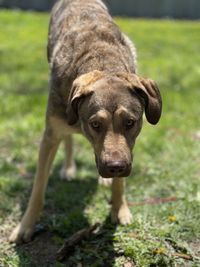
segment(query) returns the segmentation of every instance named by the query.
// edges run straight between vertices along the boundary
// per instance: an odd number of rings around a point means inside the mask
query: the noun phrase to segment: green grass
[[[109,215],[110,206],[108,202],[110,190],[97,185],[97,174],[91,147],[83,137],[76,135],[76,160],[78,167],[77,179],[70,182],[60,181],[58,173],[63,157],[62,149],[58,152],[47,191],[45,208],[40,222],[37,226],[37,234],[31,243],[15,247],[7,243],[7,237],[24,212],[30,192],[36,164],[39,142],[43,128],[48,88],[48,67],[46,57],[46,46],[48,22],[48,15],[13,11],[0,11],[0,18],[0,133],[0,266],[32,266],[43,267],[48,266],[84,266],[89,267],[112,266],[137,266],[141,267],[166,266],[200,266],[200,163],[200,112],[199,106],[200,96],[200,55],[199,51],[200,35],[200,22],[156,20],[115,19],[118,24],[135,42],[138,52],[139,73],[156,80],[160,86],[164,105],[162,118],[158,126],[154,127],[145,122],[142,132],[136,143],[133,174],[127,180],[127,197],[129,202],[138,202],[154,198],[177,197],[176,201],[152,205],[130,205],[134,220],[131,226],[125,227],[119,226],[115,227],[110,224]],[[76,231],[99,220],[102,224],[98,233],[82,243],[65,263],[56,263],[55,254],[66,238]],[[189,260],[183,259],[180,254],[187,254],[193,257]]]

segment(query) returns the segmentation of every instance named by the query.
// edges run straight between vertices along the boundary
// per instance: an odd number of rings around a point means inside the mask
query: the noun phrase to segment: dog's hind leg
[[[76,167],[73,155],[73,138],[71,134],[70,134],[66,136],[64,140],[65,158],[63,166],[60,172],[60,175],[61,179],[71,180],[75,177],[76,173]]]
[[[20,243],[29,241],[33,233],[35,224],[39,216],[42,209],[44,196],[47,184],[49,173],[50,168],[57,150],[60,140],[56,137],[54,135],[52,130],[45,130],[42,141],[40,146],[39,157],[36,174],[31,195],[27,209],[20,224],[16,227],[9,238],[10,242]]]
[[[112,189],[112,203],[111,218],[113,223],[119,223],[124,225],[129,224],[132,222],[132,215],[127,204],[127,203],[125,195],[125,179],[127,178],[113,178]]]

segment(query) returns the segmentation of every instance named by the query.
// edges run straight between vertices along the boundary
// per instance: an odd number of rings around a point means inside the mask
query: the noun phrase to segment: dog
[[[40,147],[37,169],[32,192],[27,209],[20,224],[15,228],[10,237],[10,241],[18,243],[29,241],[33,233],[35,224],[39,217],[43,204],[43,199],[47,184],[50,168],[59,145],[62,140],[65,142],[66,156],[61,172],[61,178],[68,179],[73,179],[76,169],[72,154],[73,147],[72,134],[81,133],[88,139],[94,150],[97,169],[104,182],[106,178],[112,178],[112,192],[112,199],[111,218],[114,223],[131,224],[132,216],[128,207],[125,195],[125,177],[129,176],[132,168],[132,152],[136,139],[142,128],[143,112],[145,113],[147,120],[150,124],[157,124],[161,116],[162,104],[161,96],[158,87],[154,81],[137,75],[136,70],[136,49],[128,37],[122,33],[111,17],[104,3],[100,0],[59,0],[53,8],[49,26],[47,54],[50,67],[50,88],[46,116],[46,124]]]

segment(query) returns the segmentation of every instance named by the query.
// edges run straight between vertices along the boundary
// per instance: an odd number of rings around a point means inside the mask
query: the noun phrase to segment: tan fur
[[[52,163],[60,142],[64,139],[66,156],[60,175],[62,179],[72,179],[75,175],[76,168],[73,158],[73,146],[72,133],[82,133],[90,142],[94,150],[97,168],[102,177],[111,177],[106,184],[112,183],[112,207],[111,214],[113,222],[127,224],[131,222],[132,216],[127,205],[125,194],[125,177],[130,174],[132,163],[132,150],[142,126],[142,116],[144,111],[149,122],[153,124],[157,123],[160,117],[162,104],[158,86],[151,80],[142,78],[136,75],[136,51],[129,38],[122,33],[113,21],[104,4],[99,0],[60,0],[55,4],[51,15],[48,40],[48,59],[50,67],[50,88],[46,116],[46,125],[40,147],[38,163],[32,192],[27,209],[20,224],[16,227],[10,237],[10,242],[18,242],[29,241],[34,230],[34,226],[41,212],[50,169]],[[104,178],[100,178],[100,182],[105,184]]]

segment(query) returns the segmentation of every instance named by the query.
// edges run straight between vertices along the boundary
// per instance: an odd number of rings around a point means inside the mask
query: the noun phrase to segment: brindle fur
[[[132,216],[127,205],[124,191],[125,181],[123,177],[128,176],[131,170],[133,146],[142,126],[142,115],[144,110],[149,123],[155,124],[159,121],[162,105],[159,90],[155,83],[151,80],[139,77],[136,73],[136,53],[133,44],[119,29],[113,21],[104,4],[99,0],[63,0],[56,3],[51,14],[48,43],[48,59],[50,67],[50,89],[46,115],[46,124],[40,148],[37,170],[31,195],[27,209],[21,222],[14,230],[10,237],[11,242],[21,242],[30,240],[36,222],[41,212],[50,168],[60,142],[64,139],[66,150],[66,158],[61,173],[61,178],[72,179],[75,175],[75,165],[72,150],[72,134],[79,132],[86,136],[93,146],[98,170],[102,177],[109,177],[113,174],[114,179],[108,179],[109,184],[112,180],[112,206],[111,215],[113,222],[127,224],[131,222]],[[134,124],[127,129],[129,121]],[[93,127],[97,123],[98,129]]]

